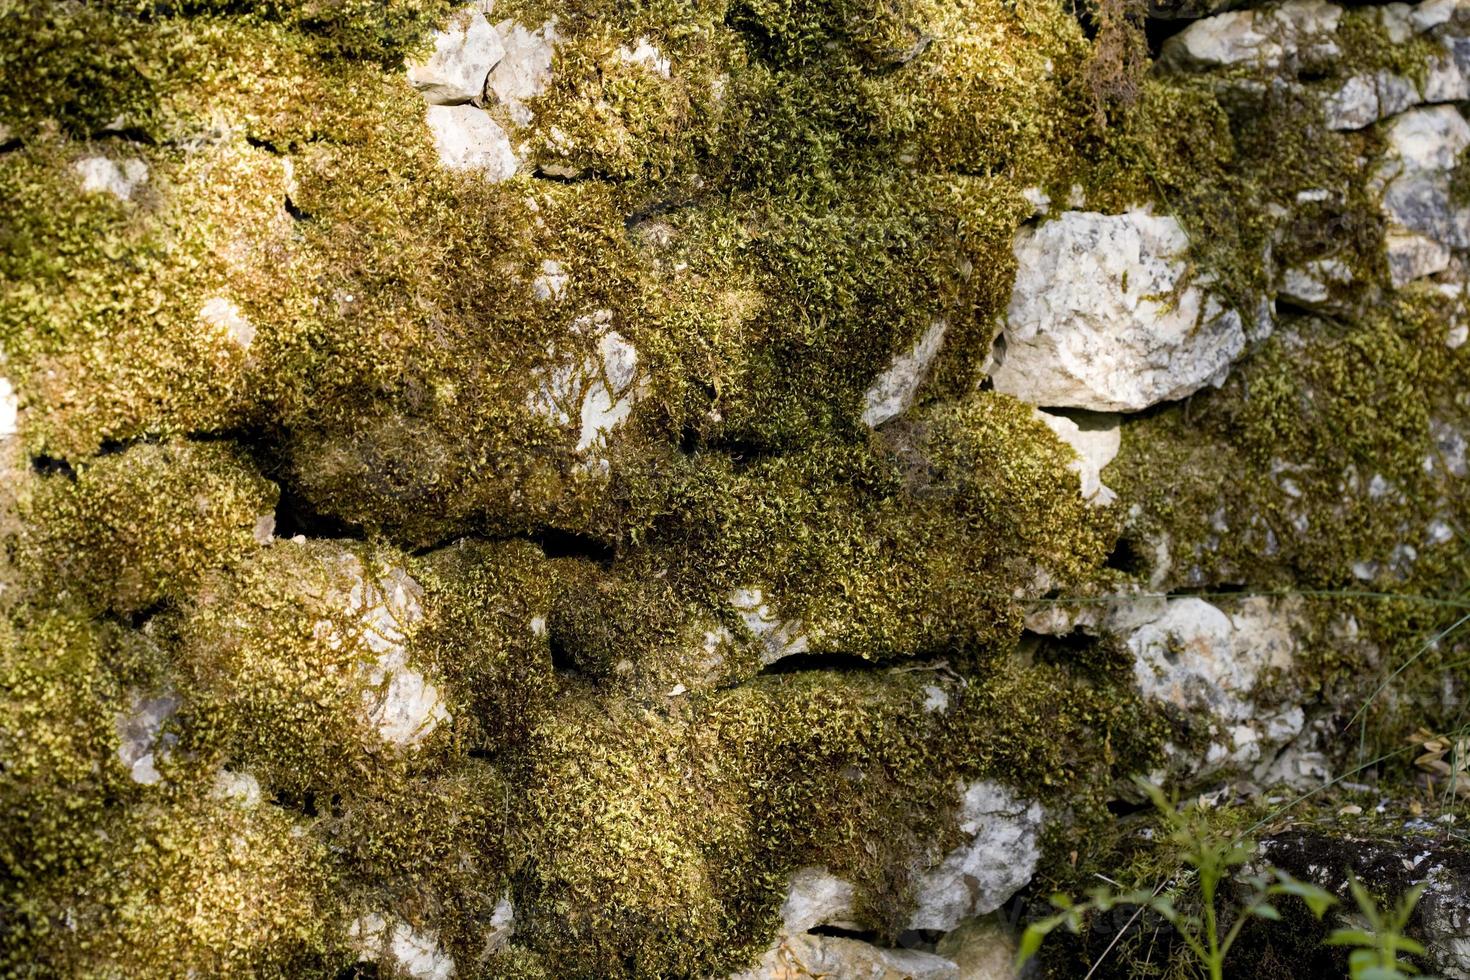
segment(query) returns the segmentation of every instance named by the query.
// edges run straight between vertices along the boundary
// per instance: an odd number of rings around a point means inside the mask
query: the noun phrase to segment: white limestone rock
[[[594,347],[580,354],[564,354],[552,348],[552,365],[538,375],[537,382],[528,399],[529,409],[562,425],[577,424],[578,434],[575,451],[581,455],[606,441],[629,416],[636,405],[647,393],[647,385],[639,369],[639,357],[636,348],[621,334],[611,328],[612,311],[600,310],[574,321],[570,331],[574,338],[590,338]]]
[[[815,935],[783,935],[753,968],[733,974],[728,980],[799,980],[805,978],[839,978],[843,980],[961,980],[957,965],[943,957],[915,950],[884,948],[849,938]]]
[[[1284,272],[1278,296],[1306,309],[1328,313],[1340,311],[1344,308],[1336,299],[1339,291],[1351,285],[1354,279],[1351,268],[1339,259],[1329,257],[1309,261],[1299,266],[1288,269]]]
[[[492,952],[505,948],[509,943],[515,932],[515,911],[508,891],[498,901],[492,913],[489,930],[485,937],[484,945],[485,951]]]
[[[368,575],[360,558],[345,550],[326,559],[343,578],[346,612],[356,624],[350,636],[343,636],[337,624],[325,619],[316,624],[320,637],[330,644],[357,643],[376,658],[362,668],[366,689],[362,696],[364,718],[385,743],[409,749],[423,742],[439,726],[451,718],[437,686],[420,671],[409,665],[406,643],[408,632],[423,616],[421,586],[399,568],[389,568],[374,576]]]
[[[895,355],[889,368],[875,380],[864,396],[863,422],[870,427],[876,427],[906,411],[913,403],[915,396],[943,342],[947,324],[943,319],[935,319],[909,350]]]
[[[1159,612],[1127,633],[1125,643],[1134,657],[1134,681],[1145,696],[1210,719],[1213,741],[1196,776],[1228,767],[1248,769],[1269,764],[1276,750],[1292,741],[1302,731],[1306,718],[1291,684],[1267,684],[1268,679],[1286,677],[1294,666],[1303,616],[1300,599],[1242,598],[1230,612],[1197,597],[1184,597],[1147,605],[1147,609]],[[1114,614],[1126,616],[1132,611],[1123,608]]]
[[[226,298],[216,297],[205,302],[201,308],[199,316],[203,323],[225,341],[243,350],[248,350],[256,337],[256,328],[243,314],[235,303]]]
[[[552,259],[547,259],[542,262],[542,271],[532,282],[533,295],[540,301],[545,302],[561,299],[570,283],[570,276],[559,261]]]
[[[1189,273],[1187,235],[1174,218],[1134,209],[1118,215],[1071,211],[1017,234],[1013,249],[1019,265],[1003,333],[1004,352],[991,376],[996,390],[1039,406],[1130,412],[1185,396],[1209,384],[1219,385],[1246,342],[1241,316],[1208,292],[1209,278]]]
[[[488,113],[472,105],[430,105],[426,113],[426,121],[434,140],[441,164],[448,169],[478,172],[491,182],[502,182],[514,176],[521,164],[507,133]]]
[[[486,78],[486,103],[503,105],[516,126],[525,126],[533,120],[534,114],[526,104],[528,100],[544,92],[552,79],[552,64],[557,37],[554,18],[533,31],[512,20],[505,20],[495,26],[504,48],[504,54]]]
[[[1077,421],[1069,417],[1036,409],[1036,414],[1055,434],[1075,452],[1076,458],[1069,467],[1078,474],[1081,496],[1094,506],[1106,506],[1116,499],[1116,493],[1102,483],[1101,472],[1117,455],[1121,447],[1121,418],[1116,415],[1102,415],[1084,419],[1086,429]]]
[[[145,785],[153,785],[163,780],[157,764],[166,761],[171,749],[177,742],[177,736],[162,731],[181,705],[180,699],[170,691],[151,695],[132,694],[128,709],[115,717],[115,727],[119,741],[118,756],[134,782]]]
[[[1334,58],[1340,53],[1335,36],[1343,11],[1341,7],[1321,0],[1289,0],[1277,6],[1225,12],[1198,20],[1165,42],[1161,52],[1161,62],[1171,67],[1188,70],[1243,66],[1275,71],[1290,62],[1318,62]]]
[[[142,160],[134,158],[116,162],[104,157],[98,156],[81,159],[72,166],[82,179],[82,191],[89,193],[109,193],[122,200],[130,200],[135,190],[147,180],[148,168]]]
[[[907,928],[949,931],[967,917],[992,912],[1007,901],[1030,881],[1040,857],[1039,837],[1044,820],[1041,804],[1020,798],[1006,787],[991,781],[978,781],[958,787],[961,803],[958,819],[959,828],[970,840],[945,855],[936,865],[918,876],[916,884],[916,907]]]
[[[1455,204],[1451,191],[1452,172],[1462,152],[1470,145],[1470,126],[1453,106],[1436,106],[1408,111],[1391,120],[1384,132],[1387,151],[1374,174],[1373,185],[1380,191],[1382,211],[1389,223],[1386,245],[1391,278],[1396,286],[1449,268],[1450,250],[1470,247],[1470,208]]]
[[[781,911],[784,931],[790,934],[804,933],[820,926],[830,926],[856,930],[860,926],[853,920],[856,904],[856,890],[853,884],[828,872],[825,868],[808,867],[800,869],[792,875]]]
[[[451,956],[442,949],[435,934],[414,929],[407,922],[393,921],[385,914],[371,913],[355,919],[348,928],[348,938],[352,948],[359,954],[359,961],[379,962],[396,969],[398,973],[414,980],[449,980],[456,975],[455,963]]]
[[[18,431],[18,425],[19,403],[18,396],[10,381],[4,377],[0,377],[0,440],[7,439],[16,435]]]
[[[671,78],[671,63],[667,57],[645,37],[639,37],[632,48],[621,45],[618,50],[619,60],[626,64],[641,65],[662,78],[667,79]]]
[[[798,620],[782,620],[771,610],[763,590],[758,587],[748,586],[733,590],[728,600],[745,626],[761,644],[760,660],[763,665],[769,665],[791,655],[807,652],[809,645],[803,624]]]
[[[408,80],[428,103],[435,105],[453,105],[471,102],[481,97],[488,74],[502,59],[506,53],[499,34],[482,13],[476,10],[467,9],[454,14],[446,28],[433,34],[434,50],[426,60],[410,64],[407,69]]]

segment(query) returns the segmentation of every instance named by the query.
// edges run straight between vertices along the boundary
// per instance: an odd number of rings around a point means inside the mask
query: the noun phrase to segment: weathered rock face
[[[1467,634],[1453,624],[1470,586],[1470,315],[1469,14],[1458,0],[1353,7],[1314,0],[1152,2],[1152,16],[1181,20],[1155,57],[1135,9],[1044,0],[815,0],[799,3],[478,2],[34,3],[0,5],[0,974],[73,976],[746,977],[1010,977],[1016,934],[1051,895],[1157,866],[1162,851],[1121,862],[1143,774],[1194,800],[1260,802],[1346,775],[1416,801],[1446,800],[1444,758],[1403,758],[1408,734],[1461,726]],[[1458,866],[1437,842],[1415,871],[1435,884],[1417,923],[1442,974],[1464,968]],[[1050,976],[1082,975],[1062,954]]]
[[[1005,320],[1004,352],[991,376],[996,389],[1040,406],[1110,411],[1137,411],[1159,402],[1180,399],[1209,384],[1219,384],[1246,342],[1240,314],[1224,307],[1208,287],[1208,279],[1193,282],[1186,260],[1189,238],[1175,219],[1139,210],[1117,215],[1068,211],[1018,234],[1014,247],[1018,270]]]

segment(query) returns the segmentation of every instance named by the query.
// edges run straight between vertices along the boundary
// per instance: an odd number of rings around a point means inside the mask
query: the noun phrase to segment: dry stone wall
[[[1131,776],[1253,801],[1315,790],[1417,729],[1448,730],[1467,699],[1467,631],[1443,630],[1468,593],[1470,7],[1457,0],[1344,7],[1321,0],[1102,6],[1037,0],[575,0],[0,3],[0,973],[21,976],[980,978],[1010,976],[1015,927],[1052,891],[1092,885],[1139,800]],[[1421,930],[1441,975],[1470,976],[1449,858]],[[1413,787],[1409,764],[1373,774]]]

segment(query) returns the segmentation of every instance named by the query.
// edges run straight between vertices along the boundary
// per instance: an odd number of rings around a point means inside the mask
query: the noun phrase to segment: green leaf
[[[1016,968],[1018,972],[1038,951],[1047,933],[1036,923],[1026,928],[1020,939],[1016,962]]]
[[[1409,953],[1413,955],[1423,955],[1426,951],[1422,944],[1411,938],[1401,935],[1392,936],[1392,945],[1395,950]]]
[[[1324,940],[1324,944],[1339,946],[1360,946],[1371,947],[1375,946],[1375,940],[1372,934],[1362,930],[1354,929],[1336,929]]]
[[[1251,907],[1248,911],[1251,915],[1272,921],[1281,921],[1281,914],[1272,906],[1264,903],[1259,905]]]

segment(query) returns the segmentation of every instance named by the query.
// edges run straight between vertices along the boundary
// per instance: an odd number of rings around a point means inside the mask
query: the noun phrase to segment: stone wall
[[[362,0],[0,2],[0,929],[0,972],[21,976],[788,977],[1010,977],[1012,929],[1053,891],[1085,888],[1111,873],[1140,801],[1130,776],[1257,807],[1351,777],[1403,802],[1422,792],[1404,737],[1464,727],[1469,508],[1470,8],[1457,0],[1345,7],[1322,1],[1073,5],[1052,0]],[[1470,976],[1454,860],[1420,929],[1442,975]],[[1080,976],[1065,956],[1035,969]]]

